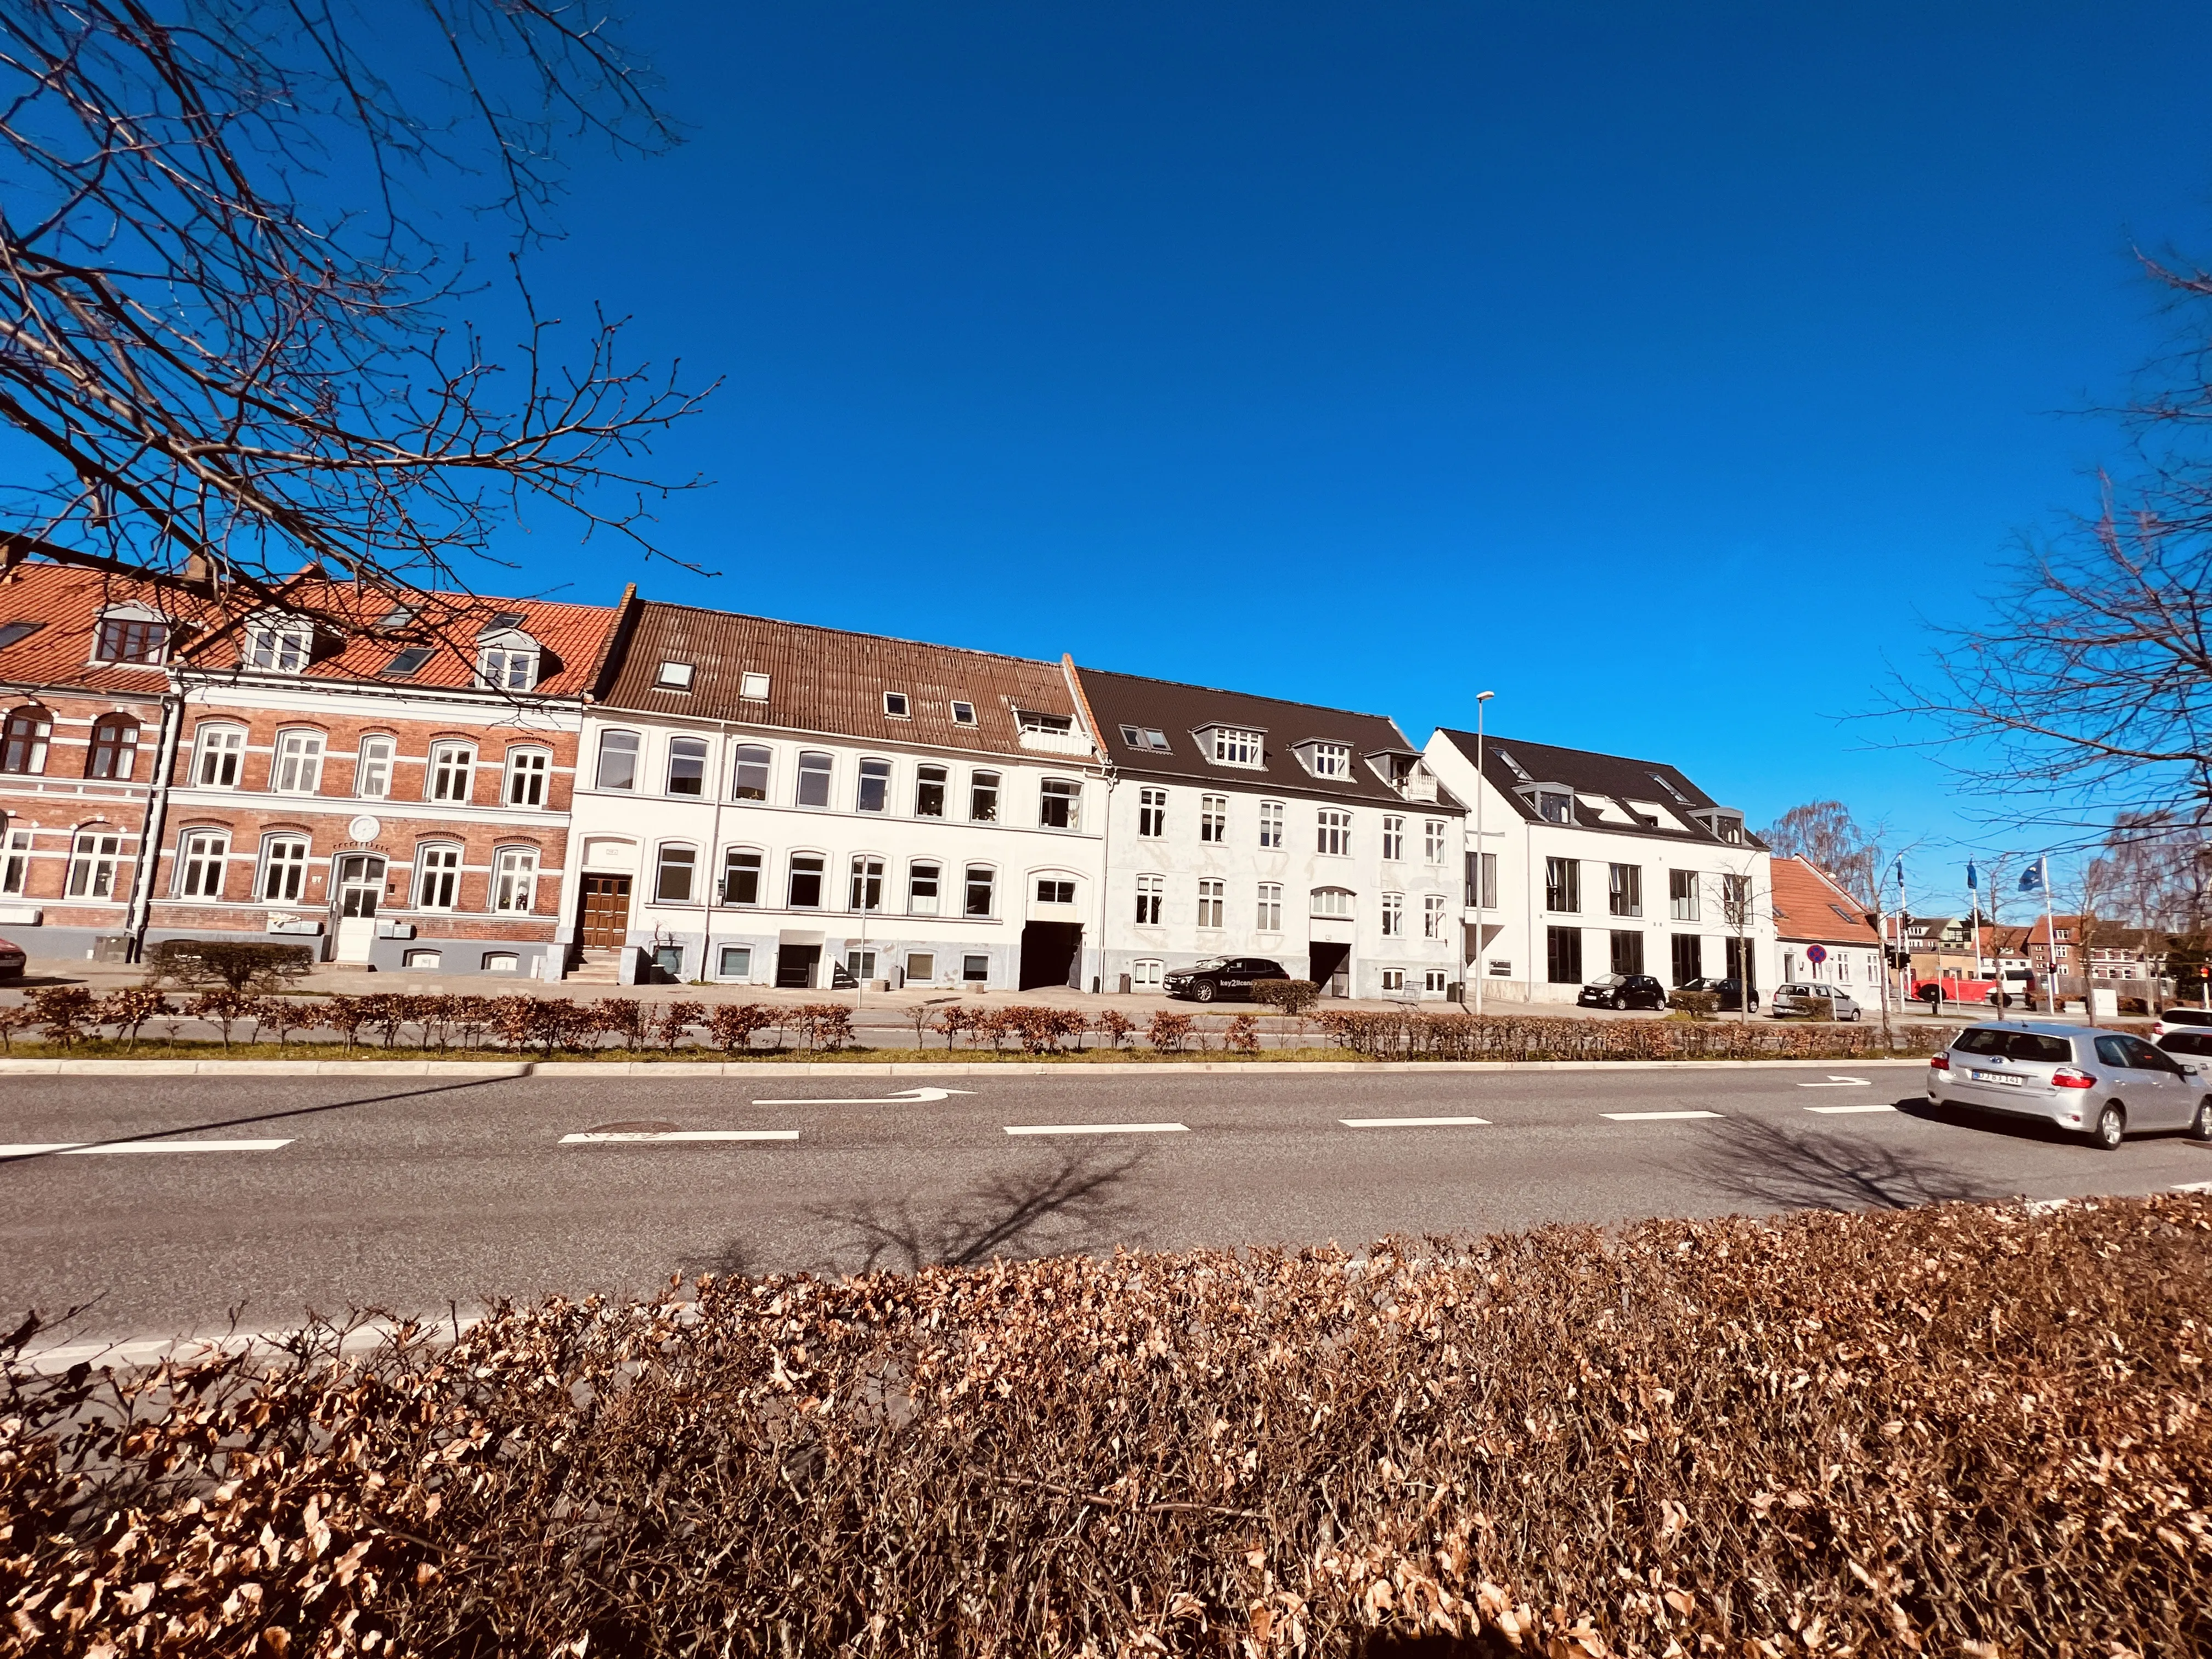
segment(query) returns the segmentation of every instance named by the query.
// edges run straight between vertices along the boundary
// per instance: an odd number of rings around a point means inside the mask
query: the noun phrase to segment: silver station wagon
[[[2112,1151],[2130,1130],[2187,1129],[2193,1139],[2212,1139],[2212,1064],[2162,1050],[2130,1034],[2057,1024],[1993,1023],[1970,1027],[1929,1061],[1927,1091],[1931,1101],[2042,1118]]]

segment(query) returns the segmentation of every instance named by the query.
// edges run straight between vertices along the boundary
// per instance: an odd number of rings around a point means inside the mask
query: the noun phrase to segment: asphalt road
[[[1936,1111],[1922,1097],[1918,1067],[1267,1075],[1097,1073],[947,1079],[969,1092],[900,1102],[902,1079],[268,1079],[0,1078],[0,1315],[92,1306],[52,1340],[142,1338],[285,1326],[312,1312],[466,1310],[499,1296],[649,1293],[674,1273],[851,1268],[1106,1248],[1315,1243],[1679,1214],[1896,1206],[1952,1197],[2142,1193],[2212,1179],[2212,1151],[2172,1136],[2139,1139],[2107,1155],[2035,1126]],[[761,1134],[778,1139],[563,1139],[591,1134]],[[1484,1119],[1484,1122],[1346,1124],[1345,1119]],[[64,1142],[106,1150],[23,1152]]]

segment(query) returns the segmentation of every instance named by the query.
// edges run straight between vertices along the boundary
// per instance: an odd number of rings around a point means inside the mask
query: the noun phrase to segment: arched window
[[[817,853],[795,852],[790,855],[787,891],[787,907],[793,908],[820,908],[825,864],[824,855]]]
[[[295,834],[273,835],[264,843],[260,895],[264,901],[292,902],[301,900],[305,886],[309,846],[307,837]]]
[[[1353,895],[1350,890],[1332,887],[1312,890],[1310,915],[1321,917],[1350,917],[1352,914]]]
[[[538,876],[538,850],[530,846],[501,848],[495,855],[493,880],[493,910],[499,913],[528,914],[534,909],[535,883]]]
[[[691,738],[673,738],[670,743],[665,792],[672,795],[702,796],[709,746],[704,739]]]
[[[732,798],[736,799],[765,800],[768,797],[771,751],[765,745],[738,744],[734,750]]]
[[[725,849],[721,901],[724,905],[754,906],[759,903],[763,858],[760,849],[739,847]]]
[[[459,845],[450,843],[433,843],[418,848],[414,908],[423,910],[449,911],[457,908],[462,850]]]
[[[40,774],[45,769],[52,730],[52,712],[43,708],[33,706],[17,709],[8,716],[4,728],[4,742],[0,742],[0,772],[13,774]]]
[[[541,749],[517,749],[507,751],[504,799],[510,806],[540,807],[545,804],[550,766],[550,754]]]
[[[325,735],[319,731],[297,729],[281,732],[277,736],[270,785],[276,793],[312,794],[318,793],[325,750]]]
[[[657,902],[687,903],[693,902],[697,860],[697,849],[685,843],[663,843],[658,851],[653,900]]]
[[[68,896],[109,899],[114,896],[115,877],[119,855],[120,835],[102,826],[78,831],[74,837],[67,890]]]
[[[851,859],[848,908],[860,913],[881,910],[884,863],[881,857],[870,854],[858,854]]]
[[[814,751],[802,751],[799,756],[795,801],[800,806],[825,807],[830,805],[832,760],[830,754]]]
[[[474,744],[461,741],[447,740],[432,744],[428,769],[428,799],[464,805],[471,802],[476,754]]]
[[[1131,963],[1132,990],[1156,990],[1161,988],[1163,981],[1163,963],[1156,959],[1139,959]]]
[[[115,713],[102,716],[94,723],[88,754],[86,775],[88,778],[127,780],[133,773],[139,730],[138,723],[128,714]]]
[[[481,969],[483,972],[514,974],[519,972],[520,964],[518,954],[509,951],[484,952],[481,959]]]
[[[601,734],[596,777],[596,787],[605,790],[632,790],[635,788],[640,743],[637,732],[610,730]]]
[[[891,766],[888,759],[867,758],[860,763],[856,807],[859,811],[878,813],[885,811],[889,805]]]
[[[186,830],[179,841],[178,893],[180,897],[214,900],[222,899],[229,844],[228,832],[220,830]]]
[[[364,738],[358,751],[354,793],[362,799],[386,799],[390,796],[396,750],[396,739],[389,734],[372,734]]]
[[[196,731],[197,758],[191,776],[195,787],[234,789],[239,787],[246,735],[243,727],[218,724],[203,724]]]

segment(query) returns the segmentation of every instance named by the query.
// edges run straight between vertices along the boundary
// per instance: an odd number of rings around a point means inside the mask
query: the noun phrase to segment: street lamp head
[[[1479,703],[1492,700],[1497,695],[1492,690],[1484,690],[1478,693],[1476,700]]]

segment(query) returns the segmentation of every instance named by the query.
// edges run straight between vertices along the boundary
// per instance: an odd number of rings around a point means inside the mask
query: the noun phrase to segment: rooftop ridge
[[[1505,737],[1498,732],[1486,731],[1480,735],[1486,750],[1505,745],[1524,748],[1548,749],[1637,766],[1664,768],[1694,783],[1675,763],[1559,744]],[[1437,728],[1452,739],[1462,737],[1473,741],[1478,734],[1470,730],[1441,726]]]
[[[927,650],[946,652],[1057,671],[1060,664],[1048,659],[1030,658],[1015,653],[909,638],[904,636],[768,617],[757,613],[744,612],[657,599],[641,600],[643,609],[682,611],[725,620],[737,620],[868,641],[877,641]]]
[[[1403,738],[1404,734],[1391,714],[1308,702],[1268,694],[1212,686],[1197,683],[1173,681],[1160,677],[1138,674],[1119,670],[1088,668],[1078,665],[1078,672],[1111,675],[1119,678],[1231,697],[1241,697],[1280,704],[1284,706],[1385,721]]]

